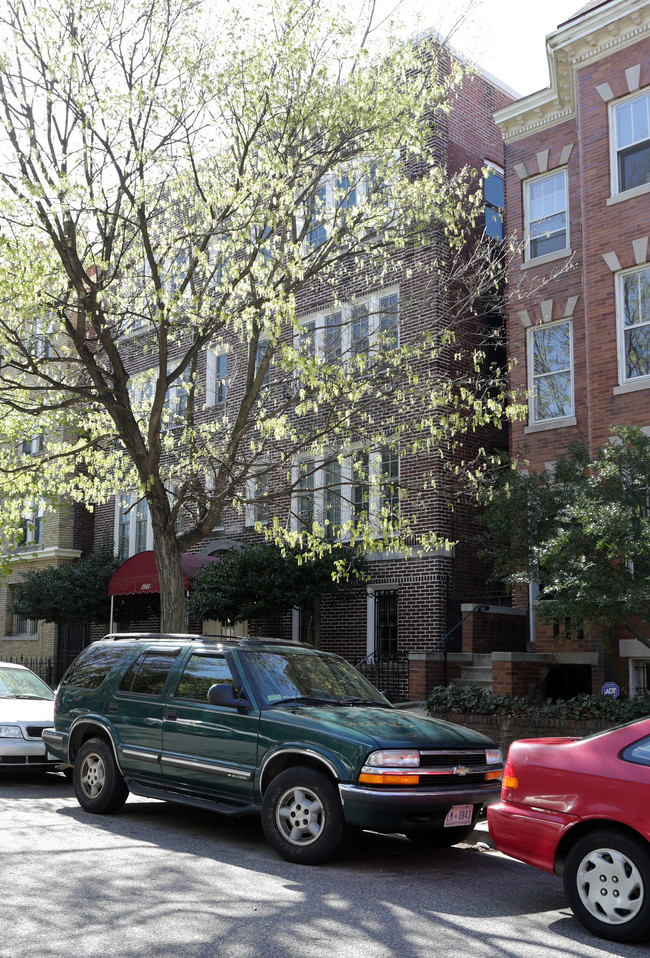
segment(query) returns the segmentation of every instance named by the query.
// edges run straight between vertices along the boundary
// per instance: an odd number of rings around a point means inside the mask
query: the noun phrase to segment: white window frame
[[[225,348],[216,348],[207,350],[206,361],[206,407],[225,406],[227,402],[228,386],[228,376],[229,354]],[[225,376],[216,378],[221,360],[225,360]]]
[[[20,549],[32,548],[37,546],[42,548],[43,542],[43,501],[39,499],[37,500],[31,500],[28,504],[28,511],[21,524],[24,528],[25,536],[19,545]]]
[[[570,251],[570,225],[568,179],[568,169],[565,165],[523,181],[524,197],[524,224],[525,246],[525,262],[530,263],[541,264],[550,260],[568,255]],[[530,202],[530,191],[534,185],[561,174],[564,180],[565,212],[565,245],[560,249],[533,256],[531,252],[531,225]],[[540,221],[534,219],[535,223]]]
[[[615,278],[616,292],[617,340],[617,346],[619,370],[619,386],[627,386],[634,384],[639,387],[650,386],[650,374],[627,377],[627,364],[625,338],[625,331],[635,327],[625,327],[624,296],[624,290],[625,282],[628,277],[646,272],[650,281],[650,264],[645,264],[617,273]],[[648,317],[643,325],[650,327],[650,300],[648,306]],[[650,349],[649,351],[649,366],[650,364]]]
[[[290,523],[291,532],[303,532],[300,526],[298,504],[301,493],[299,486],[301,466],[307,465],[313,478],[313,521],[320,526],[325,526],[327,519],[327,511],[328,487],[326,483],[328,470],[337,458],[334,454],[314,459],[303,456],[293,462],[291,470],[292,493],[291,498]],[[361,446],[352,446],[345,450],[337,459],[341,464],[340,501],[342,534],[337,534],[334,538],[341,541],[349,540],[349,534],[344,529],[353,521],[354,511],[354,489],[359,483],[355,481],[354,468],[355,457],[364,452]],[[385,497],[381,480],[383,451],[392,448],[388,445],[369,453],[368,472],[368,519],[373,529],[378,533],[383,517],[383,502]],[[398,471],[396,481],[398,485],[397,500],[398,524],[400,509],[399,485],[401,472],[401,454],[397,449]],[[328,534],[329,527],[325,527]]]
[[[314,350],[309,353],[322,362],[337,363],[339,359],[328,359],[327,330],[333,328],[327,324],[329,318],[341,315],[340,326],[340,361],[344,362],[357,354],[354,350],[353,328],[356,310],[368,306],[368,350],[359,350],[369,356],[373,356],[373,348],[378,345],[386,350],[399,348],[401,319],[399,286],[391,286],[354,299],[346,304],[336,304],[299,318],[299,326],[294,335],[294,346],[297,351],[301,351],[304,334],[303,328],[314,325]],[[397,297],[396,341],[391,347],[380,342],[382,317],[387,313],[381,304],[393,296]]]
[[[258,524],[264,526],[268,525],[270,518],[268,499],[264,500],[260,498],[259,482],[264,482],[266,488],[264,495],[268,497],[269,473],[266,467],[262,466],[253,470],[246,482],[245,526],[250,528]],[[264,506],[265,515],[260,513],[260,508]]]
[[[529,423],[530,427],[553,423],[561,423],[568,419],[572,419],[575,414],[574,375],[573,321],[573,319],[565,317],[550,323],[539,324],[529,328],[527,332],[527,355],[528,377],[529,407]],[[558,370],[544,375],[549,376],[556,375],[568,371],[570,378],[570,391],[571,407],[569,412],[557,417],[537,418],[536,411],[536,393],[535,389],[536,379],[541,377],[536,376],[534,370],[534,342],[536,334],[561,325],[568,325],[569,337],[569,370]]]
[[[136,554],[138,531],[137,513],[138,507],[136,503],[140,501],[145,501],[141,495],[134,492],[116,494],[114,506],[114,550],[116,555],[120,556],[122,562]],[[129,508],[129,538],[128,555],[124,556],[120,554],[120,520],[123,508]],[[139,551],[151,551],[153,547],[153,533],[150,512],[147,508],[147,521],[146,548]]]
[[[648,99],[648,110],[650,110],[650,90],[647,86],[644,90],[634,92],[609,104],[610,157],[611,193],[612,197],[617,196],[631,196],[650,191],[650,178],[644,183],[626,190],[620,189],[619,178],[619,149],[627,149],[635,144],[629,144],[625,147],[619,147],[618,142],[617,114],[620,109],[635,100]],[[647,142],[650,148],[650,134],[647,139],[636,141],[640,144]]]

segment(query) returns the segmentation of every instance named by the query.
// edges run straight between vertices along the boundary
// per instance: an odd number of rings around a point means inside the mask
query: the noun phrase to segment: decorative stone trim
[[[599,94],[605,103],[609,102],[614,99],[614,94],[609,83],[605,83],[597,86],[596,89]]]
[[[572,317],[579,298],[578,294],[569,298],[566,305],[564,316],[563,318]]]
[[[640,265],[647,262],[648,242],[648,236],[633,240],[633,246],[636,265]]]
[[[562,151],[560,157],[559,166],[567,165],[572,152],[574,147],[573,143],[565,146]]]
[[[553,304],[553,300],[551,299],[549,300],[543,301],[540,305],[542,316],[542,323],[550,322],[552,320]]]
[[[557,429],[575,426],[577,425],[577,420],[575,416],[546,421],[524,426],[524,434],[536,433],[546,431],[553,429]]]
[[[641,65],[637,64],[634,66],[626,69],[625,73],[629,93],[634,92],[640,88],[640,71]]]
[[[527,179],[529,175],[527,171],[526,167],[524,163],[519,163],[514,166],[515,171],[521,180]]]
[[[532,324],[529,314],[527,310],[518,311],[518,315],[523,327],[528,329]]]
[[[612,272],[616,272],[622,269],[616,252],[612,251],[605,254],[603,254],[603,258],[609,268]]]
[[[549,148],[539,152],[536,155],[538,170],[539,174],[548,171]]]

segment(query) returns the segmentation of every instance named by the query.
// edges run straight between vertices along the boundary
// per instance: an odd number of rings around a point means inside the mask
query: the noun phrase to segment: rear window
[[[621,757],[624,761],[646,766],[650,766],[650,737],[647,737],[629,746],[622,752]]]
[[[97,646],[90,646],[82,652],[72,664],[63,677],[60,684],[63,687],[75,687],[87,689],[94,689],[99,687],[109,673],[121,660],[129,650],[129,646],[99,645]]]

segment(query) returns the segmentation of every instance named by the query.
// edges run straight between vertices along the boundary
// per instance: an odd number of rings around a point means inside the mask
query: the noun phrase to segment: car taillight
[[[518,787],[518,781],[514,767],[509,758],[506,762],[503,773],[502,786],[502,800],[507,800],[506,792],[517,789]]]

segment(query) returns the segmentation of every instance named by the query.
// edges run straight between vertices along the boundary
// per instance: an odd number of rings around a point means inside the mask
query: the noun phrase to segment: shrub
[[[525,698],[508,695],[496,696],[481,687],[473,685],[467,688],[444,686],[434,687],[427,700],[426,707],[429,714],[454,713],[499,714],[505,717],[531,717],[544,716],[554,718],[579,719],[606,719],[615,722],[623,722],[650,715],[650,697],[627,699],[615,699],[610,696],[581,694],[567,700],[547,700],[542,703],[533,703]]]

